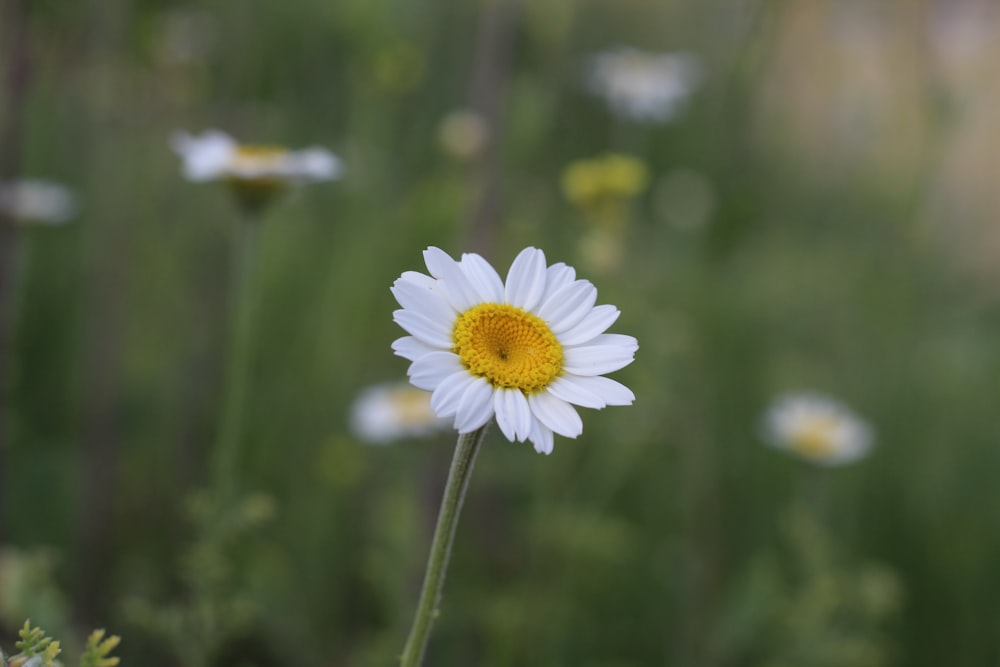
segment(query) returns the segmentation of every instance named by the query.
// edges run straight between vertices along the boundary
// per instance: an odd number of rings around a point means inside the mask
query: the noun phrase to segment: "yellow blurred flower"
[[[619,209],[642,192],[647,186],[649,178],[648,171],[644,163],[635,157],[619,154],[610,154],[596,158],[572,162],[564,169],[561,181],[563,193],[572,204],[585,213],[598,216],[616,215]]]

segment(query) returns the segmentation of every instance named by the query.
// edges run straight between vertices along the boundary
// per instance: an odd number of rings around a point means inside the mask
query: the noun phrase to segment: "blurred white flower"
[[[382,384],[367,388],[356,398],[351,410],[351,427],[356,436],[372,444],[385,444],[398,439],[428,436],[436,431],[450,429],[450,420],[437,417],[430,406],[430,394],[405,382]]]
[[[460,161],[468,161],[479,155],[486,146],[489,135],[489,129],[486,120],[479,114],[470,110],[456,110],[446,115],[442,120],[438,128],[438,142],[440,147],[448,156]]]
[[[209,130],[198,137],[184,132],[176,132],[171,139],[172,148],[182,157],[184,176],[193,181],[229,180],[249,185],[282,186],[337,179],[342,173],[342,164],[338,157],[327,149],[315,147],[295,151],[279,146],[242,145],[221,131]]]
[[[765,416],[763,427],[763,438],[768,444],[791,452],[812,463],[823,466],[836,466],[851,463],[865,456],[870,450],[873,438],[870,426],[837,401],[822,395],[804,393],[778,397]]]
[[[20,180],[0,184],[0,211],[20,223],[59,224],[68,222],[77,212],[76,198],[68,188],[52,182],[37,180]]]
[[[590,91],[605,98],[613,113],[631,120],[647,122],[665,122],[674,117],[701,79],[701,68],[694,55],[683,53],[649,53],[630,48],[622,48],[594,55],[589,64],[588,87]]]

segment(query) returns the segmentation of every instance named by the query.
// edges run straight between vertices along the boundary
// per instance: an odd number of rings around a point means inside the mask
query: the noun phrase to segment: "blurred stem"
[[[477,454],[489,424],[476,431],[459,435],[442,502],[434,535],[421,594],[411,630],[400,660],[401,667],[417,667],[421,664],[433,622],[439,614],[438,607],[458,520]]]
[[[467,227],[468,240],[465,245],[488,257],[496,244],[501,214],[501,201],[503,109],[507,99],[514,57],[514,43],[520,12],[518,0],[498,0],[484,4],[477,31],[470,107],[486,121],[488,139],[482,156],[472,171],[472,187],[476,192],[476,199],[468,216]]]
[[[8,453],[11,436],[13,411],[11,407],[12,397],[12,359],[14,354],[13,345],[17,283],[15,279],[19,239],[13,220],[0,213],[0,545],[6,541],[7,497],[7,482],[6,477],[9,466]]]
[[[246,213],[239,227],[239,238],[234,246],[233,270],[230,305],[231,309],[230,342],[224,387],[224,402],[221,415],[216,450],[216,484],[220,502],[229,502],[235,490],[235,469],[243,436],[243,418],[246,399],[253,334],[253,315],[255,300],[255,272],[259,227],[257,215]]]
[[[827,518],[829,502],[829,468],[803,462],[801,465],[803,469],[799,476],[797,485],[798,503],[808,509],[818,521],[826,522]]]

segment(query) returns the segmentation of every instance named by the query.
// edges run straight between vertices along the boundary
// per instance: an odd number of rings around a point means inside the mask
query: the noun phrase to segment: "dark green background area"
[[[1000,497],[996,492],[1000,333],[990,196],[975,196],[984,173],[961,147],[1000,136],[996,124],[975,127],[982,62],[996,62],[997,19],[977,21],[994,39],[950,70],[942,64],[975,3],[902,3],[878,13],[861,3],[702,2],[442,1],[51,0],[21,3],[29,64],[18,173],[67,183],[80,198],[81,214],[65,228],[19,227],[10,359],[9,460],[0,484],[9,511],[0,547],[35,563],[25,594],[11,607],[0,589],[0,628],[5,649],[26,616],[69,643],[96,625],[122,636],[125,665],[392,665],[406,638],[453,444],[450,434],[374,448],[357,440],[348,427],[352,399],[370,384],[405,378],[406,361],[392,355],[392,282],[404,270],[422,270],[423,248],[482,252],[503,273],[519,249],[531,244],[576,267],[622,315],[612,330],[640,340],[635,363],[613,376],[636,392],[635,406],[582,412],[585,432],[576,442],[559,437],[549,458],[492,430],[477,461],[426,665],[491,667],[989,665],[1000,661]],[[230,266],[240,218],[225,187],[184,182],[169,135],[212,128],[252,143],[329,147],[345,161],[343,179],[302,189],[274,203],[261,220],[254,343],[238,482],[272,518],[209,522],[198,500],[209,481],[229,335]],[[661,125],[629,124],[584,89],[588,57],[621,45],[696,55],[704,78],[675,119]],[[826,392],[850,405],[876,432],[871,456],[846,468],[818,471],[760,442],[760,417],[776,395],[802,390]],[[651,185],[630,207],[620,267],[590,266],[579,245],[590,223],[563,198],[559,185],[564,166],[613,150],[644,159]],[[477,160],[456,162],[438,147],[438,125],[450,111],[484,109],[498,142]],[[685,190],[668,186],[680,172],[709,192],[707,215],[688,225]],[[177,609],[177,625],[157,633],[149,609]],[[11,50],[0,44],[0,65],[9,70]]]

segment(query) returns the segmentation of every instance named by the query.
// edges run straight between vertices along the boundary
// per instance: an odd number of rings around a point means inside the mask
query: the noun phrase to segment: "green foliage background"
[[[613,330],[639,338],[637,362],[615,375],[638,396],[634,407],[584,413],[584,434],[544,458],[491,432],[475,471],[427,664],[483,666],[780,665],[987,665],[1000,661],[997,398],[1000,388],[995,248],[989,243],[990,199],[962,189],[983,177],[956,156],[974,116],[977,78],[953,78],[937,65],[936,25],[966,10],[902,2],[880,15],[853,3],[539,1],[521,4],[416,1],[91,0],[24,4],[32,75],[22,136],[22,174],[59,180],[76,189],[83,213],[65,228],[21,228],[12,362],[9,466],[0,487],[10,509],[2,545],[26,555],[27,591],[0,613],[8,638],[27,615],[57,636],[101,626],[121,635],[124,664],[392,665],[408,630],[453,441],[448,436],[378,448],[356,442],[347,425],[351,401],[368,384],[405,377],[405,361],[392,356],[391,283],[403,270],[420,270],[423,247],[481,251],[502,270],[526,244],[544,248],[550,261],[569,261],[623,312]],[[227,344],[229,267],[238,216],[224,188],[185,183],[167,141],[172,131],[216,128],[250,142],[329,146],[345,160],[344,180],[305,189],[268,210],[262,231],[256,339],[239,482],[252,496],[237,518],[211,525],[204,502]],[[617,121],[582,85],[587,56],[619,44],[698,55],[705,79],[675,121],[640,127]],[[848,468],[817,472],[759,444],[759,417],[776,393],[803,389],[838,395],[872,423],[878,438],[871,457]],[[568,162],[615,149],[645,159],[653,185],[632,207],[619,268],[588,267],[579,245],[587,224],[560,194],[559,175]],[[455,162],[438,149],[437,127],[447,112],[476,103],[483,43],[497,27],[502,68],[486,89],[498,97],[499,148],[494,165]],[[678,224],[687,209],[666,184],[680,169],[708,185],[712,207],[701,225]],[[474,227],[482,183],[494,173],[499,191],[495,226]],[[190,60],[170,55],[178,29],[199,47]],[[883,72],[891,84],[850,87],[868,71]]]

